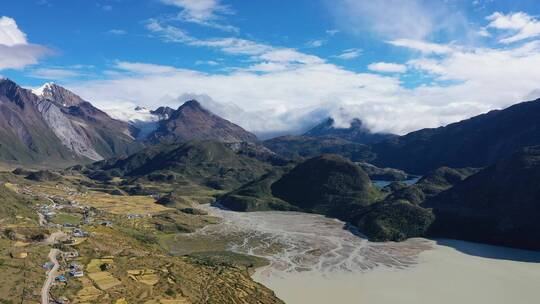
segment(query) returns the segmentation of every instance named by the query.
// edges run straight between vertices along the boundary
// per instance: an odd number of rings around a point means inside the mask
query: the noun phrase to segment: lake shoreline
[[[533,303],[540,295],[540,263],[527,261],[540,261],[540,252],[531,251],[454,240],[438,239],[432,240],[433,248],[419,253],[417,264],[403,269],[381,267],[359,273],[341,273],[323,274],[315,272],[293,273],[265,276],[262,268],[251,277],[274,291],[278,297],[290,304],[309,303],[313,304],[324,303],[359,303],[382,304],[398,303],[403,304],[434,303],[449,304],[453,303],[500,304],[512,303],[517,304]],[[497,259],[463,253],[464,248],[477,253],[490,254],[507,257],[504,259]],[[516,260],[509,259],[512,255],[516,255]]]

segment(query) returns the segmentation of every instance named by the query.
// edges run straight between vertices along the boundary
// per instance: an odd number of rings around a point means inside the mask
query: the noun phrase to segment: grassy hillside
[[[95,179],[107,181],[119,176],[131,182],[149,182],[173,184],[186,186],[191,185],[220,190],[226,189],[230,190],[254,179],[264,174],[270,169],[271,165],[253,158],[237,153],[223,143],[212,141],[193,141],[188,143],[159,145],[147,148],[125,158],[115,158],[93,164],[83,169],[84,173]]]

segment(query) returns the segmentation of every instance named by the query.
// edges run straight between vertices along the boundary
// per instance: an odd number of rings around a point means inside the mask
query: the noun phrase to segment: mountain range
[[[1,79],[0,84],[0,116],[1,120],[0,161],[11,163],[66,166],[70,164],[85,163],[130,154],[146,146],[162,143],[178,143],[194,140],[214,140],[226,143],[251,143],[258,146],[262,145],[281,156],[291,159],[311,158],[325,153],[338,154],[352,160],[371,163],[380,167],[396,168],[415,174],[423,174],[443,166],[456,168],[467,167],[485,167],[523,147],[540,144],[540,100],[520,103],[503,110],[496,110],[439,128],[420,130],[401,136],[391,134],[370,132],[359,119],[353,119],[347,128],[336,127],[334,119],[328,118],[301,135],[282,136],[259,142],[256,136],[237,125],[210,112],[195,100],[189,100],[176,109],[162,106],[152,111],[138,106],[131,116],[124,116],[125,121],[113,118],[77,95],[54,83],[49,83],[36,90],[28,90],[7,79]]]
[[[144,131],[134,123],[116,120],[75,94],[56,84],[47,84],[37,90],[27,90],[4,78],[0,83],[0,161],[20,165],[63,166],[86,164],[52,174],[43,171],[28,174],[27,179],[40,180],[72,173],[86,175],[89,188],[112,187],[109,191],[121,193],[161,195],[163,191],[187,193],[214,193],[220,204],[237,211],[288,210],[319,213],[344,220],[357,227],[371,239],[377,241],[392,240],[397,241],[416,236],[450,237],[532,249],[536,249],[540,229],[535,218],[538,213],[539,192],[540,100],[520,103],[506,109],[494,111],[436,129],[424,129],[401,136],[373,133],[366,129],[360,120],[353,120],[348,128],[338,128],[330,118],[299,136],[284,136],[260,142],[255,135],[207,110],[196,100],[187,101],[177,109],[162,107],[152,111],[142,108],[136,109],[142,122],[153,123]],[[375,187],[370,178],[391,176],[395,180],[406,178],[409,172],[424,175],[415,185],[395,182],[384,188]]]
[[[82,163],[88,163],[113,157],[132,154],[145,146],[165,142],[171,143],[182,142],[193,139],[209,139],[229,143],[258,141],[255,135],[205,109],[195,100],[186,102],[176,110],[168,107],[161,107],[151,111],[139,107],[135,109],[136,115],[130,117],[129,122],[113,118],[72,92],[54,83],[48,83],[37,89],[29,90],[21,87],[9,79],[1,79],[0,84],[0,161],[15,164],[52,167],[62,167]]]

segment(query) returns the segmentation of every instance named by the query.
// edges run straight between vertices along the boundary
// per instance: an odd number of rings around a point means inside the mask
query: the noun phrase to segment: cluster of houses
[[[61,205],[57,204],[53,202],[49,205],[44,205],[40,206],[39,211],[47,220],[48,221],[50,221],[52,217],[53,217],[57,214],[56,211],[61,209],[64,207]]]
[[[69,265],[69,270],[68,272],[71,277],[82,277],[84,276],[83,267],[77,263],[72,261]],[[75,259],[79,257],[79,255],[78,251],[74,250],[72,251],[63,252],[63,257],[65,261],[70,261]],[[67,277],[63,274],[59,275],[55,278],[56,281],[62,283],[66,283],[67,281]],[[52,263],[50,262],[46,262],[43,267],[47,269],[51,269],[52,267]]]
[[[127,217],[129,219],[139,219],[144,217],[143,215],[139,214],[128,214]]]
[[[70,268],[69,273],[72,277],[82,277],[84,276],[84,272],[82,270],[82,266],[74,262],[70,264]]]
[[[74,237],[80,238],[84,237],[88,237],[89,235],[89,233],[79,228],[75,228],[74,230],[73,228],[72,235]]]

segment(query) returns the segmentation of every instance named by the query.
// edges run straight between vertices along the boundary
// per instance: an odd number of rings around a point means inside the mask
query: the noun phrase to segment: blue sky
[[[47,81],[56,81],[120,118],[136,105],[155,107],[162,105],[179,106],[186,98],[197,97],[211,110],[255,132],[297,132],[330,115],[343,127],[354,117],[361,117],[373,130],[403,133],[423,127],[434,127],[527,99],[540,96],[540,73],[530,67],[540,65],[540,4],[535,1],[471,0],[421,1],[382,0],[378,1],[343,0],[279,1],[175,0],[102,0],[94,1],[72,0],[22,0],[3,2],[0,17],[0,74],[28,87],[36,87]]]

